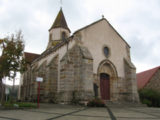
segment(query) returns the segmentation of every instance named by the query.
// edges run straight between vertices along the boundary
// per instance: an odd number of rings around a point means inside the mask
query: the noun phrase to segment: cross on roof
[[[62,9],[62,0],[60,0],[60,6]]]

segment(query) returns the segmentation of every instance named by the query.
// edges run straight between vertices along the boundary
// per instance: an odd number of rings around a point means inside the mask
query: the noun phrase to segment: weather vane
[[[60,0],[60,8],[62,8],[62,0]]]

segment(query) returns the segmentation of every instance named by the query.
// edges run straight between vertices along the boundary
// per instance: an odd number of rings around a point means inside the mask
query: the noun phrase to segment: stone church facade
[[[41,83],[40,90],[40,102],[70,102],[74,100],[85,101],[92,99],[96,97],[109,101],[119,101],[138,102],[139,100],[137,92],[136,69],[134,65],[132,64],[130,56],[130,47],[127,43],[110,24],[105,18],[103,18],[85,27],[78,30],[71,35],[70,34],[70,30],[65,19],[62,9],[61,9],[58,14],[53,24],[49,30],[49,40],[47,48],[41,55],[30,53],[24,53],[27,63],[27,68],[26,72],[22,75],[20,91],[20,100],[36,101],[37,97],[37,86],[36,77],[42,77],[44,81]]]

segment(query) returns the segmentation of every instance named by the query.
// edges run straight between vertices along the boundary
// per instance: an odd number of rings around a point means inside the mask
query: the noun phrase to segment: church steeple
[[[70,30],[68,26],[63,13],[62,8],[61,8],[53,24],[49,30],[49,40],[48,44],[47,49],[51,47],[56,45],[70,36]]]
[[[61,8],[53,24],[49,30],[49,31],[54,28],[64,28],[69,30],[70,33],[70,29],[69,29],[66,21],[63,13],[62,8]]]

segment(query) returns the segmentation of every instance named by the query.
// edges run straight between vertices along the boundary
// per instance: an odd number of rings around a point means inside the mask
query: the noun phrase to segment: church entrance
[[[107,100],[112,101],[117,100],[117,92],[118,94],[117,83],[118,78],[117,75],[118,77],[117,73],[116,68],[112,62],[108,60],[103,60],[99,65],[98,69],[97,70],[98,76],[96,77],[98,77],[97,81],[98,89],[98,97],[104,100]]]
[[[105,73],[101,73],[100,76],[100,88],[101,98],[104,100],[110,100],[110,76],[109,75]]]

